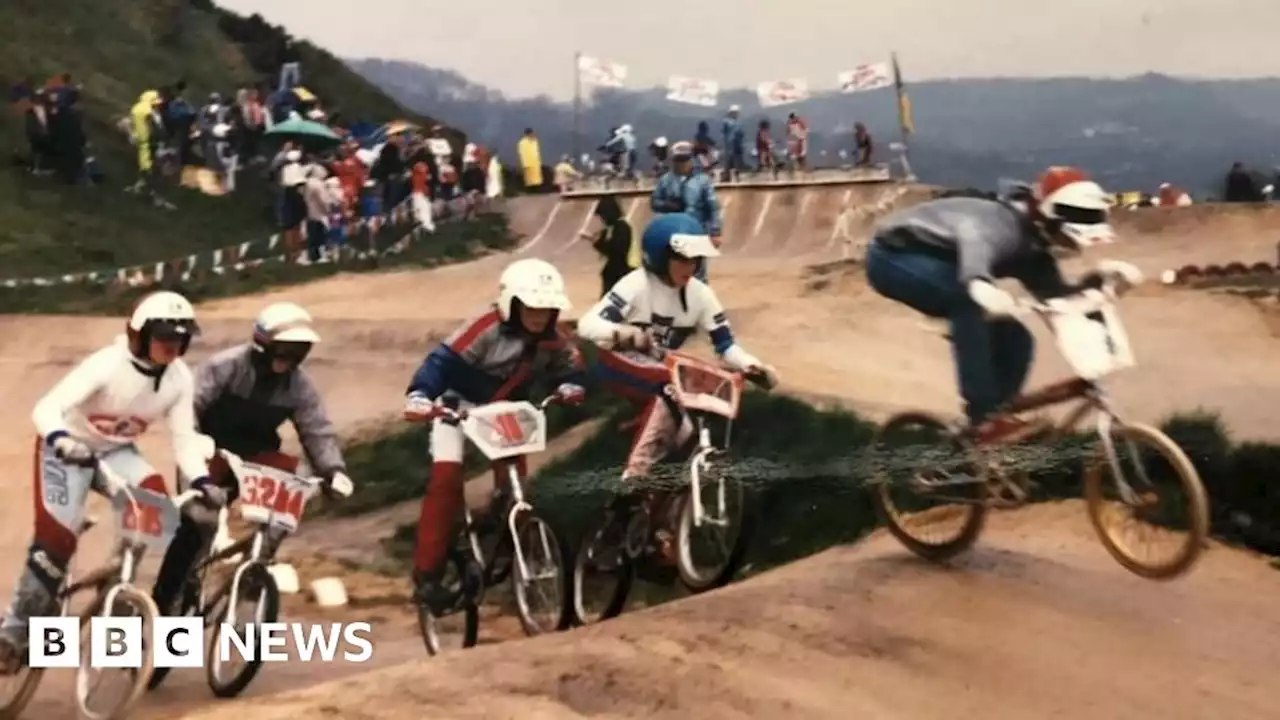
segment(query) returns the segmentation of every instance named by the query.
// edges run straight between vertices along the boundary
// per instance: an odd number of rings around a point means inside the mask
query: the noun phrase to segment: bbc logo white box
[[[153,629],[155,668],[202,668],[205,655],[205,637],[203,619],[199,617],[157,617]]]
[[[115,668],[135,668],[140,666],[142,662],[143,631],[141,617],[107,617],[95,616],[91,618],[90,633],[90,663],[92,667]]]
[[[80,623],[77,617],[53,616],[55,617],[33,617],[29,619],[28,630],[29,666],[35,668],[77,668],[80,664]]]

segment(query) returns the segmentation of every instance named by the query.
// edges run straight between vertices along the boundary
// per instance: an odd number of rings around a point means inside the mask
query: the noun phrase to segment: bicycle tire
[[[970,548],[977,540],[985,524],[987,509],[984,501],[986,490],[982,483],[955,485],[962,500],[958,505],[963,508],[964,518],[958,530],[948,539],[935,543],[927,542],[917,537],[902,523],[903,519],[888,494],[893,483],[882,472],[890,451],[884,444],[889,432],[912,424],[939,430],[953,439],[952,449],[967,453],[971,452],[955,436],[948,423],[930,413],[916,412],[905,412],[892,417],[881,426],[872,441],[873,473],[873,503],[880,519],[894,538],[915,555],[931,562],[940,563],[949,560]]]
[[[478,640],[479,613],[475,593],[468,593],[466,588],[467,574],[472,571],[469,567],[466,556],[454,547],[446,556],[446,562],[452,565],[459,580],[459,588],[461,607],[460,612],[464,613],[461,649],[473,648]],[[447,650],[441,641],[438,623],[443,618],[437,618],[425,604],[417,603],[417,610],[419,630],[428,654],[433,657],[441,654]],[[483,583],[482,577],[474,577],[472,583]]]
[[[87,656],[91,651],[91,644],[87,635],[91,627],[89,617],[81,616],[82,643],[81,662],[76,674],[76,703],[81,716],[90,720],[124,720],[144,694],[154,667],[154,648],[144,642],[142,650],[142,662],[135,672],[130,691],[116,707],[105,713],[92,712],[86,707],[85,668]],[[124,585],[115,596],[116,603],[127,602],[139,610],[143,620],[143,638],[148,637],[159,613],[151,597],[135,587]],[[105,594],[93,605],[98,606],[105,602]],[[118,614],[113,609],[112,616]]]
[[[589,619],[585,606],[585,586],[586,566],[602,548],[601,538],[612,525],[619,522],[625,530],[626,523],[612,511],[607,511],[605,517],[589,528],[580,541],[574,558],[572,584],[571,588],[572,622],[581,627],[617,617],[625,607],[634,578],[635,566],[629,554],[620,546],[612,550],[617,553],[619,562],[616,582],[609,593],[603,610],[595,620]]]
[[[692,485],[688,486],[681,492],[676,501],[680,504],[677,515],[676,542],[676,568],[681,584],[694,594],[721,587],[729,583],[743,564],[755,527],[754,505],[751,494],[741,482],[729,478],[724,481],[737,489],[740,500],[738,515],[738,532],[723,564],[708,573],[701,573],[693,559],[691,534],[694,527]]]
[[[222,682],[216,675],[218,653],[223,625],[221,618],[228,613],[238,599],[230,597],[230,578],[224,593],[211,614],[216,627],[206,650],[205,666],[207,683],[215,696],[222,698],[234,697],[244,690],[259,672],[264,662],[260,652],[255,652],[253,660],[246,660],[244,667],[227,682]],[[241,576],[239,588],[243,589],[246,583],[261,583],[264,604],[263,623],[276,622],[279,616],[280,596],[277,584],[265,565],[254,560]]]
[[[532,540],[541,540],[540,534],[534,534],[532,539],[523,536],[532,529],[540,527],[545,529],[549,547],[547,561],[553,564],[556,576],[554,585],[557,595],[554,621],[544,625],[535,620],[530,605],[530,598],[520,570],[521,563],[515,561],[513,550],[511,582],[516,601],[518,617],[527,636],[534,636],[563,630],[569,625],[570,607],[565,557],[561,544],[550,524],[536,515],[526,512],[523,517],[517,520],[517,532],[521,534],[521,544],[525,549],[524,567],[529,567],[528,549],[536,546]]]
[[[190,616],[199,612],[200,608],[198,579],[193,573],[183,585],[180,592],[180,599],[178,607],[178,616]],[[156,667],[147,685],[148,691],[154,690],[160,686],[173,668],[167,667]],[[193,581],[197,584],[193,590],[192,585]]]
[[[1106,457],[1101,454],[1085,468],[1084,493],[1090,521],[1104,547],[1113,558],[1133,574],[1152,580],[1169,580],[1185,574],[1195,563],[1206,544],[1210,525],[1207,493],[1194,465],[1179,446],[1163,432],[1154,427],[1139,423],[1126,424],[1113,427],[1113,432],[1130,441],[1140,440],[1163,456],[1177,474],[1180,486],[1186,493],[1189,503],[1189,523],[1182,546],[1174,557],[1166,562],[1154,564],[1137,561],[1106,528],[1102,516],[1105,500],[1102,487],[1101,468],[1107,465]]]

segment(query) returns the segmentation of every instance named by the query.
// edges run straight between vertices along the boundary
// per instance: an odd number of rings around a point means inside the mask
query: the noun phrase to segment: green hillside
[[[100,187],[69,187],[52,178],[33,177],[16,166],[0,171],[0,279],[77,271],[100,270],[167,259],[265,237],[274,231],[269,202],[257,170],[242,172],[235,195],[217,198],[170,186],[164,192],[178,207],[175,212],[154,208],[142,198],[122,191],[137,178],[133,147],[114,126],[142,92],[186,78],[188,102],[199,106],[212,90],[231,96],[240,85],[274,76],[277,69],[271,48],[281,29],[216,8],[206,0],[8,0],[0,4],[0,76],[6,90],[24,79],[38,85],[57,73],[71,72],[73,83],[81,84],[85,131],[108,181]],[[299,42],[304,84],[346,119],[379,122],[401,117],[427,124],[431,119],[408,112],[324,50]],[[0,140],[11,153],[28,153],[22,118],[11,111],[0,125]]]

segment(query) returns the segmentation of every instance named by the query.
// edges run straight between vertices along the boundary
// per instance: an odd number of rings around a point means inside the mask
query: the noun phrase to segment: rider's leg
[[[463,468],[464,437],[457,422],[441,418],[433,422],[430,439],[432,462],[429,479],[421,506],[414,556],[414,579],[418,594],[434,611],[441,611],[450,598],[438,585],[446,568],[445,562],[450,544],[454,536],[454,524],[465,503]]]
[[[35,524],[33,540],[6,613],[0,625],[0,674],[10,674],[16,670],[25,654],[28,619],[33,616],[52,615],[57,613],[56,593],[64,579],[67,567],[77,547],[78,532],[84,519],[84,503],[93,482],[94,469],[68,465],[57,459],[40,438],[36,438],[33,485]]]
[[[998,318],[989,321],[991,341],[992,363],[999,392],[999,403],[1003,405],[1013,399],[1021,392],[1031,367],[1034,355],[1034,338],[1025,325],[1014,318]]]

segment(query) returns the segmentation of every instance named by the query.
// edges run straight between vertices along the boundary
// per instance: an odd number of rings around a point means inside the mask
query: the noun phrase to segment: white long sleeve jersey
[[[671,287],[641,268],[626,275],[579,320],[577,331],[580,336],[596,343],[608,343],[613,339],[615,329],[623,325],[631,325],[649,330],[661,346],[670,350],[678,350],[697,329],[703,329],[709,334],[715,351],[733,368],[741,370],[761,362],[736,343],[722,306],[715,293],[710,287],[696,278],[691,279],[684,288]]]
[[[91,354],[59,381],[36,405],[32,417],[42,439],[61,431],[101,454],[133,443],[157,420],[165,420],[171,431],[175,461],[186,477],[197,478],[208,474],[205,452],[195,428],[193,400],[194,384],[192,372],[180,358],[166,368],[157,387],[156,378],[142,373],[135,367],[124,336],[119,336],[114,343]]]

